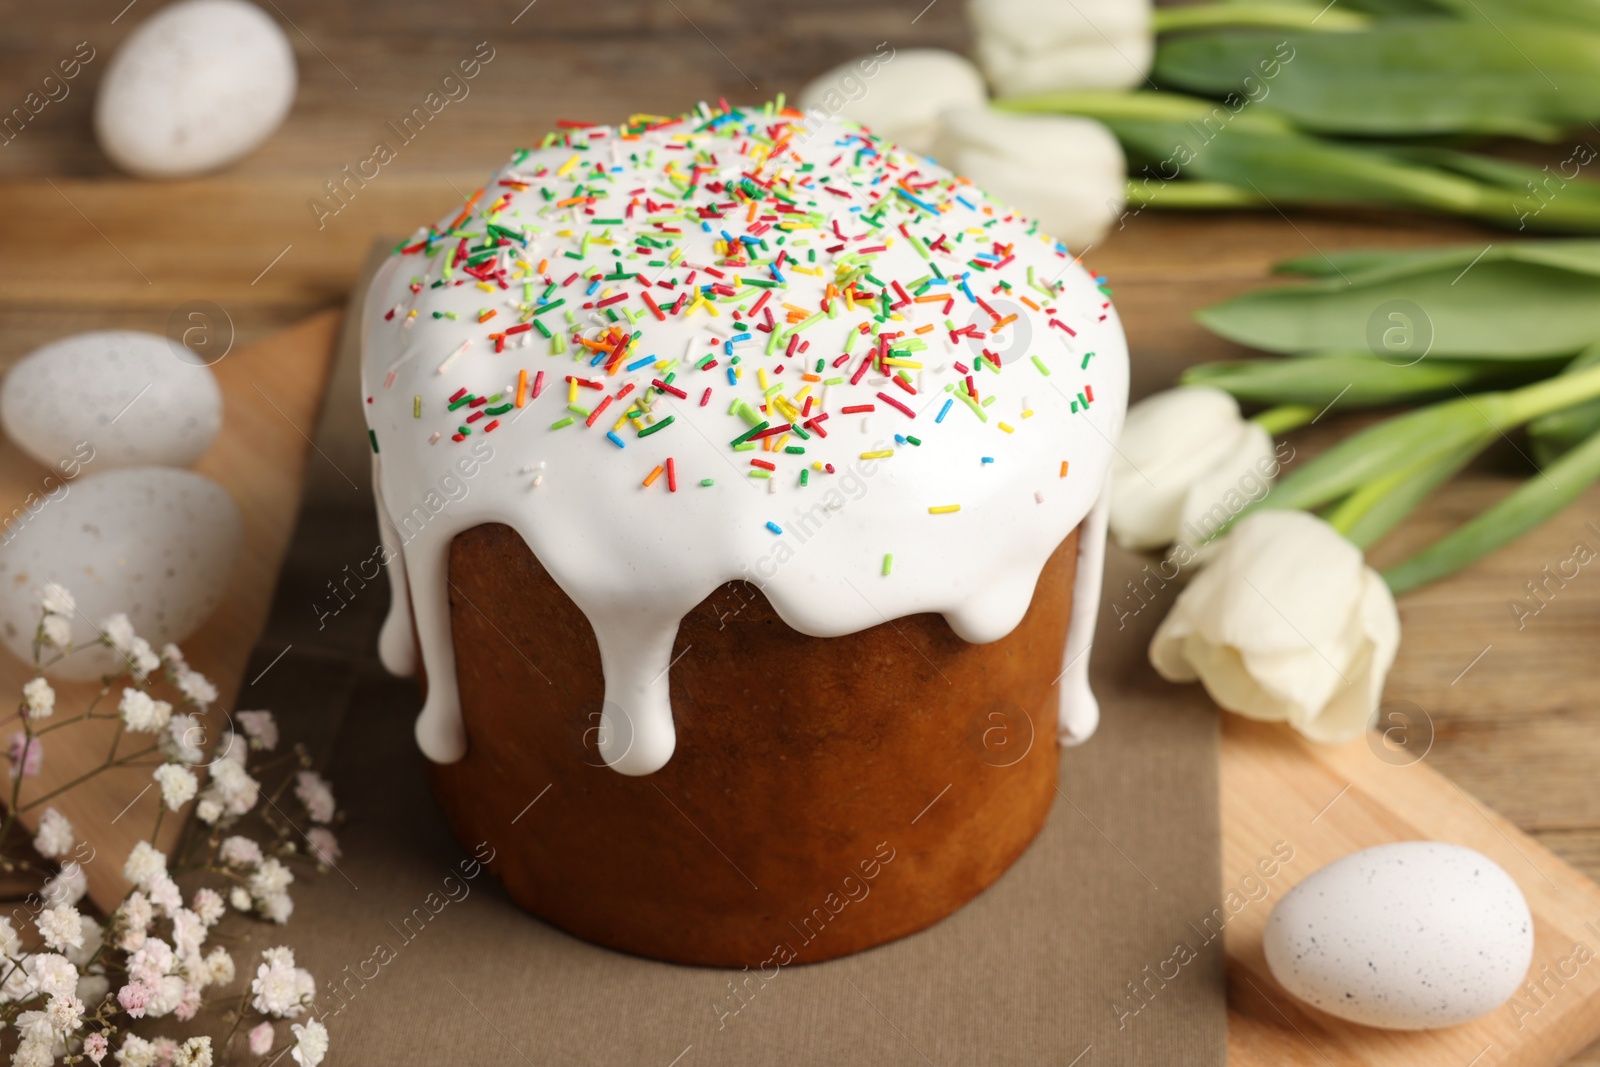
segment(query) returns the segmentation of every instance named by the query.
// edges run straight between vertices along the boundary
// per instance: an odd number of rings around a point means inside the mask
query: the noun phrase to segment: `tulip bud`
[[[931,154],[939,163],[967,178],[1001,202],[1008,203],[1038,222],[1046,235],[1079,249],[1099,241],[1122,211],[1126,187],[1126,166],[1121,147],[1107,128],[1092,120],[1073,117],[1012,114],[981,105],[946,110],[940,117],[940,129]]]
[[[1267,511],[1253,512],[1234,527],[1190,585],[1180,595],[1153,638],[1148,655],[1157,672],[1170,681],[1199,681],[1222,708],[1259,720],[1285,721],[1316,742],[1339,742],[1358,736],[1373,722],[1386,676],[1399,646],[1400,626],[1394,599],[1382,578],[1365,564],[1360,551],[1325,522],[1303,511]]]
[[[911,151],[926,155],[934,142],[939,114],[948,108],[981,104],[988,98],[982,76],[970,60],[954,53],[933,49],[913,49],[867,56],[839,65],[810,82],[799,95],[799,107],[809,115],[820,111],[828,118],[841,117],[859,123],[877,135]]]
[[[1236,400],[1226,392],[1205,386],[1186,386],[1153,395],[1129,408],[1112,465],[1110,529],[1117,543],[1129,549],[1153,549],[1177,542],[1193,547],[1207,540],[1250,504],[1264,497],[1279,466],[1270,435],[1259,424],[1242,418]]]
[[[970,0],[967,11],[976,31],[975,49],[979,62],[998,96],[1010,96],[1082,89],[1127,89],[1145,82],[1152,65],[1154,48],[1150,0]]]

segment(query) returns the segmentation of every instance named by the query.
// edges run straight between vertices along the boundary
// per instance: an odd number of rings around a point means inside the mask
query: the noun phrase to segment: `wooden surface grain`
[[[290,33],[300,68],[300,92],[290,119],[270,142],[240,165],[204,180],[149,184],[117,176],[92,142],[92,93],[117,42],[160,5],[144,0],[68,0],[48,8],[13,8],[0,46],[0,108],[10,110],[81,40],[97,51],[64,99],[48,104],[0,154],[0,368],[48,339],[80,329],[115,326],[163,331],[175,306],[197,298],[218,303],[243,344],[343,298],[375,233],[407,232],[469,193],[511,146],[540,134],[558,117],[613,121],[632,111],[685,109],[700,98],[760,99],[799,87],[833,63],[879,44],[966,48],[960,3],[825,1],[780,6],[716,0],[469,0],[452,4],[268,2]],[[1600,875],[1600,797],[1594,767],[1600,755],[1600,708],[1592,699],[1600,622],[1600,573],[1586,569],[1520,630],[1508,603],[1543,566],[1566,557],[1588,521],[1600,522],[1600,494],[1592,490],[1561,516],[1461,575],[1401,600],[1405,637],[1388,692],[1421,708],[1433,738],[1427,762],[1592,878]],[[1134,350],[1136,393],[1163,387],[1188,362],[1239,354],[1191,323],[1193,309],[1261,283],[1275,259],[1356,246],[1501,241],[1507,236],[1472,226],[1396,215],[1288,214],[1179,216],[1144,213],[1087,254],[1089,265],[1108,274]],[[367,157],[391,120],[409,110],[482,41],[495,50],[465,99],[450,104],[336,215],[319,224],[309,204],[344,167]],[[1377,554],[1381,560],[1456,524],[1532,471],[1508,443],[1439,497]],[[1310,450],[1340,426],[1330,415],[1331,429],[1297,437]],[[1600,1047],[1573,1062],[1600,1064]]]

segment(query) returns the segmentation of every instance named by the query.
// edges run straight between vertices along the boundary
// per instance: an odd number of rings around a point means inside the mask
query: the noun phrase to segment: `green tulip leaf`
[[[1508,135],[1555,142],[1564,129],[1600,118],[1600,37],[1574,28],[1523,22],[1503,24],[1447,18],[1385,20],[1361,32],[1335,33],[1282,30],[1225,30],[1163,38],[1155,56],[1154,77],[1159,84],[1209,96],[1233,94],[1269,102],[1303,129],[1316,133],[1373,137],[1412,137],[1451,134]]]
[[[1597,433],[1526,481],[1486,511],[1438,541],[1383,573],[1384,579],[1396,595],[1446,577],[1545,522],[1576,500],[1600,475],[1600,433]]]
[[[1270,351],[1288,353],[1333,349],[1372,351],[1396,362],[1415,357],[1492,360],[1540,359],[1575,354],[1600,334],[1600,247],[1594,242],[1574,242],[1586,247],[1560,251],[1524,246],[1478,249],[1481,258],[1410,252],[1402,265],[1383,266],[1369,256],[1347,274],[1334,253],[1321,265],[1330,271],[1310,282],[1255,291],[1198,312],[1197,321],[1212,331],[1235,342]],[[1297,262],[1296,269],[1315,269],[1314,259]]]

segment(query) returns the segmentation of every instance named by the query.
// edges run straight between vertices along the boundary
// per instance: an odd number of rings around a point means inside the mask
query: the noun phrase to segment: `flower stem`
[[[1307,7],[1302,8],[1276,3],[1219,3],[1157,8],[1152,14],[1151,29],[1157,34],[1190,30],[1241,27],[1280,28],[1335,32],[1348,32],[1368,28],[1373,22],[1372,17],[1359,13]]]
[[[1276,437],[1308,424],[1320,414],[1319,409],[1308,405],[1283,404],[1258,413],[1249,419],[1266,430],[1269,435]]]
[[[1160,181],[1128,180],[1126,194],[1127,204],[1136,207],[1155,206],[1179,210],[1224,210],[1263,207],[1267,202],[1251,191],[1222,182],[1186,180],[1168,180]]]
[[[1596,433],[1477,517],[1406,560],[1382,573],[1392,592],[1397,595],[1448,576],[1547,520],[1576,499],[1600,474],[1600,433]]]
[[[1455,475],[1480,452],[1499,437],[1492,431],[1483,434],[1457,449],[1396,470],[1359,488],[1325,516],[1327,521],[1361,549],[1368,549],[1394,528],[1437,488]]]

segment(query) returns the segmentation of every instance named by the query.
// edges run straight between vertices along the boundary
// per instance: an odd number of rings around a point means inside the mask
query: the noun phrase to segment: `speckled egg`
[[[102,148],[115,165],[137,176],[159,178],[189,176],[226,166],[258,147],[286,117],[296,94],[296,67],[291,44],[272,16],[244,0],[181,0],[153,14],[120,46],[100,85],[95,108],[95,130]]]
[[[0,426],[20,449],[46,466],[56,466],[66,457],[76,457],[88,472],[137,465],[189,466],[209,448],[222,423],[222,397],[212,371],[183,347],[159,335],[133,331],[96,331],[63,338],[35,350],[13,366],[0,389]]]
[[[1406,1030],[1451,1026],[1483,1016],[1506,1002],[1525,977],[1533,952],[1533,920],[1522,892],[1503,869],[1482,854],[1460,846],[1431,842],[1404,842],[1362,850],[1319,869],[1296,886],[1273,908],[1264,935],[1265,957],[1274,976],[1289,993],[1330,1014],[1368,1026]]]
[[[0,553],[0,641],[18,658],[31,663],[31,645],[39,621],[38,592],[49,580],[63,585],[76,596],[78,610],[73,622],[73,646],[83,648],[46,672],[55,677],[74,680],[94,679],[120,666],[112,651],[98,644],[97,624],[118,611],[127,613],[137,633],[159,649],[164,642],[186,639],[210,615],[226,593],[241,545],[242,523],[238,507],[222,487],[193,471],[156,467],[138,467],[104,472],[57,485],[57,491],[38,498],[23,514],[11,518]]]

